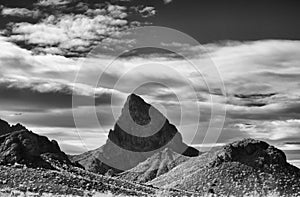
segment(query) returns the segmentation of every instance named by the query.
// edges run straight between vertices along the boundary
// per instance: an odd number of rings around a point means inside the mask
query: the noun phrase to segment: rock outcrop
[[[0,119],[0,136],[8,133],[11,132],[11,128],[9,124],[7,124],[9,123],[5,121]]]
[[[30,131],[20,124],[10,126],[6,121],[0,120],[0,131],[5,131],[3,135],[0,136],[0,164],[12,164],[16,163],[25,164],[29,167],[39,167],[51,169],[54,167],[51,164],[50,160],[54,160],[60,162],[60,163],[71,164],[71,163],[66,154],[60,150],[58,143],[54,140],[50,141],[47,137],[38,135]]]
[[[271,146],[265,142],[249,138],[231,143],[227,145],[217,154],[215,159],[212,164],[216,166],[224,162],[239,162],[245,164],[249,166],[258,167],[264,167],[264,165],[269,165],[274,164],[285,165],[287,161],[284,152],[278,149],[273,146]]]
[[[142,162],[156,153],[168,148],[176,153],[191,157],[199,155],[199,151],[193,148],[188,146],[182,141],[182,137],[174,125],[171,124],[164,115],[155,108],[146,102],[140,97],[132,93],[127,99],[122,110],[121,115],[114,126],[113,130],[109,131],[108,139],[105,145],[95,150],[75,156],[70,157],[73,161],[77,161],[87,169],[96,172],[104,174],[109,169],[113,169],[115,173],[118,173],[132,168],[141,162]]]

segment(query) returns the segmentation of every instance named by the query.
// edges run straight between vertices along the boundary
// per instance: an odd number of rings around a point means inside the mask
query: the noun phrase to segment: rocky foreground
[[[64,166],[60,167],[56,166],[56,170],[52,170],[40,168],[29,168],[21,164],[16,164],[12,166],[0,166],[0,192],[9,193],[14,190],[33,193],[39,196],[44,194],[59,195],[86,196],[93,196],[93,194],[102,193],[109,193],[114,195],[127,196],[155,196],[162,192],[159,188],[130,182],[107,176],[104,176],[86,171],[76,167],[71,167]],[[193,192],[187,192],[173,189],[175,190],[168,190],[167,194],[171,196],[192,196]]]

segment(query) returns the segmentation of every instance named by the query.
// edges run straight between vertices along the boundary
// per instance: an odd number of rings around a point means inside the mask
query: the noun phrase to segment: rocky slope
[[[140,97],[132,93],[127,99],[123,107],[121,115],[114,126],[113,130],[109,131],[108,139],[105,145],[95,150],[75,156],[70,157],[72,161],[77,161],[88,170],[99,173],[104,174],[110,169],[117,173],[125,171],[134,167],[156,153],[168,148],[177,153],[190,157],[199,155],[199,151],[183,143],[181,134],[177,131],[176,127],[169,122],[164,115],[155,108],[146,102]]]
[[[135,167],[118,175],[119,178],[130,181],[134,182],[143,183],[150,181],[168,172],[172,169],[184,162],[185,162],[191,157],[184,156],[173,151],[167,148],[166,149],[153,155],[149,158],[143,162],[142,162]]]
[[[231,143],[217,150],[211,151],[203,154],[198,157],[189,159],[188,161],[183,163],[167,173],[147,183],[159,187],[175,188],[202,193],[214,193],[218,195],[226,195],[243,196],[250,193],[256,192],[260,195],[266,195],[271,192],[284,196],[295,195],[300,195],[300,169],[297,168],[287,163],[285,155],[282,151],[264,142],[252,139],[245,139],[243,140]]]
[[[0,194],[9,193],[13,190],[34,193],[34,196],[42,196],[43,193],[46,196],[105,196],[97,193],[110,193],[119,196],[157,196],[157,194],[161,192],[159,188],[149,186],[130,182],[110,177],[92,173],[76,167],[70,166],[66,169],[56,166],[56,170],[50,170],[42,168],[29,168],[25,165],[17,164],[18,165],[6,166],[0,166]],[[193,196],[194,193],[171,189],[173,190],[168,191],[168,196]],[[8,195],[12,197],[17,195]],[[110,197],[114,195],[106,195]],[[25,196],[24,194],[19,196]]]
[[[11,188],[23,191],[35,192],[40,194],[44,193],[48,193],[64,195],[73,195],[84,196],[85,193],[93,193],[88,191],[94,190],[100,192],[104,192],[109,191],[115,194],[132,195],[136,196],[141,195],[151,194],[155,193],[155,189],[148,187],[130,183],[124,182],[114,179],[89,173],[79,169],[68,169],[68,171],[61,170],[54,171],[48,170],[41,168],[34,169],[25,167],[21,165],[8,167],[9,166],[0,166],[0,189]]]
[[[58,143],[54,140],[50,141],[47,137],[38,135],[28,130],[23,126],[19,124],[11,126],[6,122],[4,120],[0,120],[0,130],[2,135],[0,137],[0,164],[3,165],[12,164],[16,163],[25,164],[29,167],[40,167],[45,168],[52,169],[51,161],[54,160],[58,161],[64,164],[73,165],[65,153],[60,150]]]

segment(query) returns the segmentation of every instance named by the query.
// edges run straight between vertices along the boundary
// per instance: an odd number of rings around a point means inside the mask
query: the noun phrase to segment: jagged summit
[[[141,102],[145,104],[147,104],[142,97],[141,97],[134,93],[131,94],[127,97],[127,101],[134,101]]]
[[[25,130],[27,130],[26,127],[19,123],[15,124],[17,125],[13,125],[11,126],[7,121],[0,119],[0,136],[3,135],[16,131]]]
[[[130,103],[134,105],[143,106],[141,105],[149,106],[150,108],[150,104],[146,103],[144,99],[138,95],[134,93],[133,93],[129,95],[128,96],[124,105],[125,107],[125,105]]]
[[[187,148],[187,147],[182,141],[181,135],[173,124],[170,124],[169,120],[164,116],[161,112],[151,105],[147,103],[140,97],[135,94],[130,94],[125,103],[120,116],[114,127],[114,129],[110,131],[108,137],[111,142],[120,147],[127,150],[137,152],[145,152],[154,151],[165,146],[173,147],[172,148],[175,152],[179,152],[183,153]]]
[[[78,157],[74,156],[73,160],[79,162],[87,168],[93,163],[93,170],[103,173],[103,169],[108,170],[110,166],[118,171],[122,171],[130,169],[154,154],[161,151],[166,148],[168,148],[177,153],[190,157],[199,155],[199,151],[193,148],[188,146],[183,142],[182,137],[175,126],[169,122],[169,121],[161,112],[151,105],[147,103],[139,96],[135,94],[130,94],[124,104],[124,105],[120,116],[115,124],[113,129],[109,131],[108,139],[105,145],[95,151],[80,155]],[[99,164],[96,168],[94,164]]]
[[[122,110],[122,113],[119,119],[119,123],[120,125],[122,120],[124,125],[127,121],[127,123],[132,120],[135,123],[139,125],[146,125],[150,123],[151,119],[149,112],[151,105],[147,103],[139,96],[135,94],[130,94],[127,98],[127,99]]]

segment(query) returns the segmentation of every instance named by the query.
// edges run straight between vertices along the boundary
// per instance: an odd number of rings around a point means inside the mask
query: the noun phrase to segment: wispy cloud
[[[52,6],[65,5],[70,3],[72,1],[68,0],[39,0],[36,4],[36,5],[43,6]]]
[[[5,16],[23,17],[34,18],[36,18],[40,16],[40,12],[37,10],[30,10],[26,8],[10,8],[4,7],[3,9],[2,7],[2,10],[1,14]]]
[[[289,119],[291,120],[279,121],[281,120],[263,121],[256,121],[255,125],[255,121],[251,124],[243,124],[241,123],[236,125],[239,129],[248,133],[252,136],[258,138],[274,140],[283,140],[285,139],[294,137],[299,136],[300,132],[300,120],[298,119]]]

